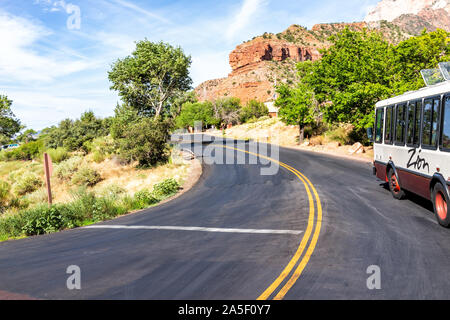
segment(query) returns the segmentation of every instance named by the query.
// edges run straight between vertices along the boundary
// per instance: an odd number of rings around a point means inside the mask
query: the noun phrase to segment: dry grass
[[[154,185],[168,178],[174,178],[182,185],[189,175],[192,169],[191,162],[179,160],[171,163],[148,169],[142,169],[136,168],[135,164],[127,165],[122,165],[116,161],[108,159],[98,163],[92,160],[92,157],[88,156],[84,158],[84,163],[99,172],[102,178],[101,182],[91,189],[97,193],[101,193],[104,189],[113,185],[122,188],[131,196],[143,189],[147,189],[152,190]],[[15,161],[13,162],[0,162],[0,180],[8,181],[11,185],[9,175],[14,172],[31,171],[35,173],[45,181],[44,174],[43,163],[39,161],[30,162],[22,161]],[[71,192],[75,187],[71,185],[68,181],[62,181],[54,175],[51,180],[54,203],[65,203],[72,200]],[[41,202],[46,200],[46,186],[27,196],[37,201],[35,202]]]
[[[347,145],[340,146],[326,136],[317,136],[307,140],[311,144],[309,145],[298,146],[299,133],[298,126],[288,126],[286,125],[278,119],[274,118],[246,124],[235,126],[225,131],[225,137],[237,139],[252,139],[258,141],[267,142],[286,147],[291,147],[332,154],[350,157],[365,160],[373,159],[373,150],[371,147],[367,148],[365,154],[350,155],[348,150],[352,147]],[[216,131],[211,134],[218,136],[222,136],[222,131]]]
[[[283,146],[293,146],[297,145],[299,131],[297,126],[287,126],[278,119],[268,119],[266,120],[236,126],[226,130],[226,137],[238,139],[252,139],[258,141],[271,143]],[[215,135],[222,135],[222,132],[216,131]]]

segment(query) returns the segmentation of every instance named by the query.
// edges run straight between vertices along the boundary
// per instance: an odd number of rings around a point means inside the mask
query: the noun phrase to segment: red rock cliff
[[[274,69],[274,63],[279,62],[287,62],[291,71],[294,62],[320,59],[320,55],[318,49],[314,47],[302,46],[278,39],[265,39],[259,36],[258,38],[238,46],[229,54],[229,61],[232,71],[227,78],[217,79],[204,82],[196,88],[197,95],[201,101],[208,100],[214,100],[223,97],[238,97],[244,105],[252,99],[264,102],[272,99],[275,91],[274,84],[277,80],[277,73]]]
[[[233,71],[230,75],[234,75],[246,72],[253,69],[260,63],[264,61],[283,61],[287,59],[291,59],[296,62],[319,59],[320,55],[317,49],[299,46],[285,41],[275,40],[270,40],[261,38],[257,38],[256,40],[239,45],[235,50],[230,53],[229,61]]]

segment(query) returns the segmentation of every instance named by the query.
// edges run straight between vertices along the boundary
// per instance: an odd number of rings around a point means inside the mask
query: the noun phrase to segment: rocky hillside
[[[347,27],[353,30],[361,31],[365,28],[380,31],[389,42],[397,43],[413,35],[417,35],[425,28],[432,30],[440,27],[450,32],[450,0],[382,0],[376,8],[369,14],[364,22],[320,24],[316,25],[310,30],[298,25],[293,25],[283,32],[277,34],[265,33],[236,47],[229,55],[229,61],[232,71],[226,78],[217,79],[204,82],[195,89],[200,100],[213,100],[223,97],[239,97],[244,104],[253,99],[264,102],[274,100],[275,84],[282,82],[296,81],[295,63],[303,61],[313,61],[321,58],[320,49],[330,46],[329,37],[341,31]]]
[[[370,12],[365,19],[366,22],[385,20],[393,23],[409,33],[414,34],[420,33],[425,28],[431,31],[441,28],[450,31],[450,0],[381,0],[372,12]]]

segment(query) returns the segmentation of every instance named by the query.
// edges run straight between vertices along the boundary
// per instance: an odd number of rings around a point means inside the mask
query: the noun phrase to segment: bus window
[[[436,146],[437,144],[438,124],[439,120],[440,108],[440,98],[434,98],[433,103],[433,122],[431,136],[431,144],[432,146]]]
[[[437,131],[438,127],[437,124],[439,112],[439,98],[433,99],[426,99],[424,102],[424,111],[422,131],[422,144],[428,146],[436,146]]]
[[[385,143],[390,144],[392,143],[392,115],[393,107],[391,106],[386,108],[386,114],[385,133]]]
[[[404,144],[405,140],[405,112],[406,107],[403,103],[402,105],[397,105],[396,110],[396,135],[395,142],[398,144]]]
[[[422,101],[417,101],[416,104],[415,124],[414,131],[414,139],[413,143],[415,146],[419,146],[420,142],[420,131],[422,112]]]
[[[376,116],[375,133],[375,143],[382,143],[383,138],[384,118],[384,108],[378,108],[376,112]]]
[[[441,141],[442,147],[446,149],[450,149],[450,96],[446,96],[444,100],[444,104],[442,109],[443,111],[442,132],[442,136]]]
[[[407,112],[407,135],[406,142],[409,146],[414,144],[414,130],[416,110],[416,105],[413,101],[408,105]]]

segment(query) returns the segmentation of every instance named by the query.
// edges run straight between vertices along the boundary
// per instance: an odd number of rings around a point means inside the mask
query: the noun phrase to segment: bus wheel
[[[450,227],[450,216],[448,215],[448,211],[447,207],[448,201],[449,200],[445,188],[441,183],[437,183],[434,188],[433,191],[433,201],[435,214],[438,221],[440,225],[441,225],[448,228]]]
[[[405,192],[401,187],[393,169],[390,169],[388,173],[389,183],[389,188],[394,198],[400,200],[404,199],[406,197],[406,193]]]

